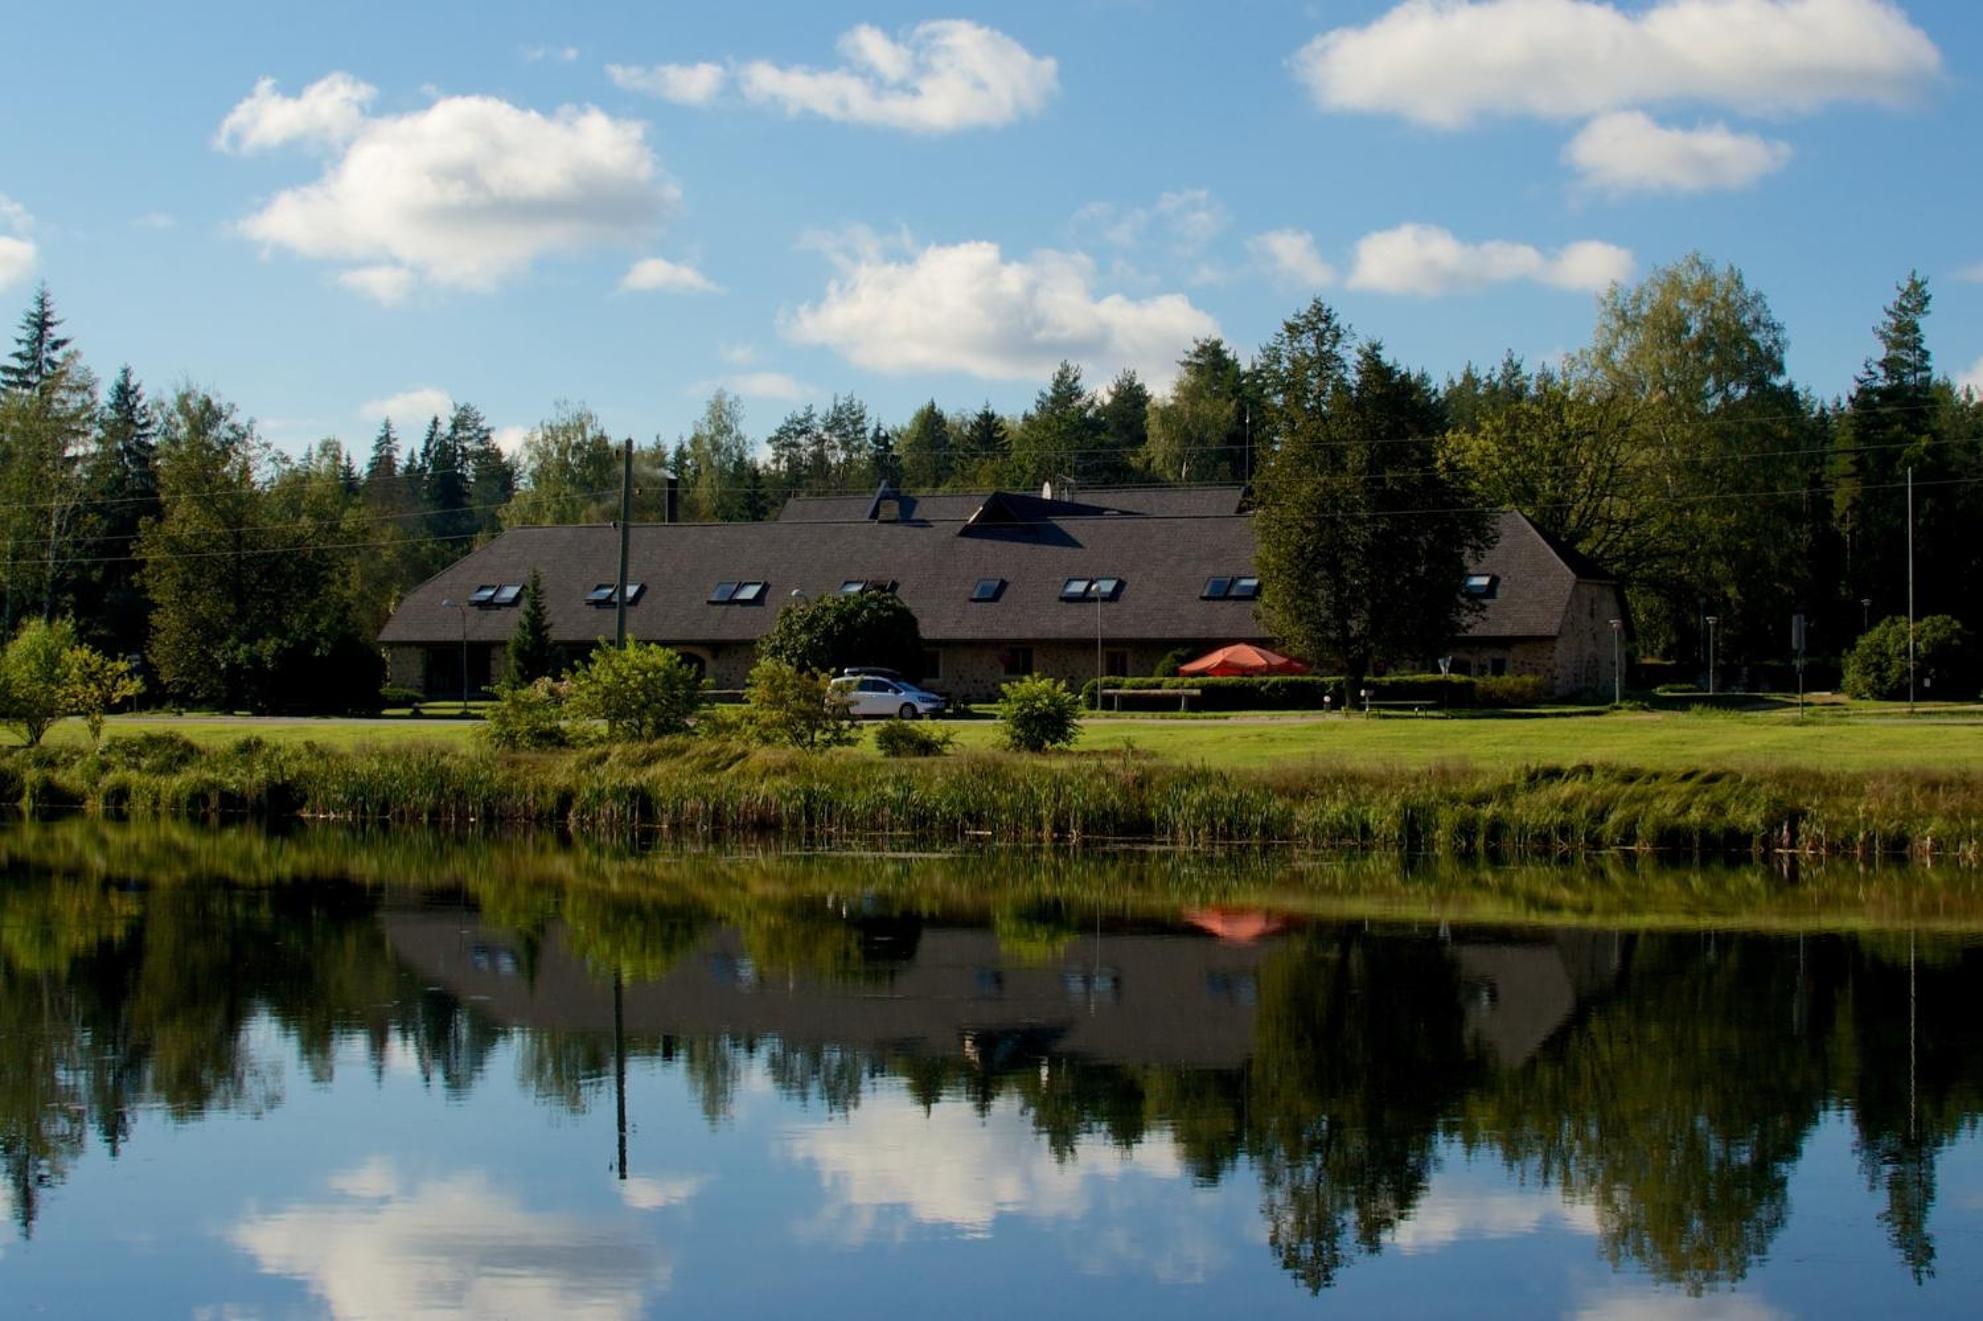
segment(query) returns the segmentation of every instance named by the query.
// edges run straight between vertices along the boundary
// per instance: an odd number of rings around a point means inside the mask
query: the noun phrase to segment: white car
[[[939,714],[947,707],[947,699],[903,680],[869,675],[850,675],[832,680],[831,689],[846,700],[851,714],[858,718],[881,718],[896,717],[908,719]]]

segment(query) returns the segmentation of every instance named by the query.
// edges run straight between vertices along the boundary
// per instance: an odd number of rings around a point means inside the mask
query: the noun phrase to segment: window
[[[524,589],[522,584],[506,584],[499,587],[491,599],[490,604],[496,607],[506,607],[515,605],[519,600]]]
[[[737,593],[738,585],[735,581],[725,581],[717,583],[711,591],[707,599],[707,603],[718,604],[728,604]]]
[[[889,593],[896,591],[897,583],[894,579],[849,579],[842,582],[838,589],[839,594],[853,595],[866,591]]]
[[[468,596],[468,604],[479,607],[488,606],[492,601],[499,589],[498,585],[489,584],[476,587]]]
[[[1091,585],[1091,580],[1087,578],[1067,578],[1064,583],[1060,593],[1060,599],[1064,601],[1078,601],[1086,599],[1089,593]]]
[[[762,581],[748,581],[739,584],[730,599],[730,604],[760,604],[766,595],[767,584]]]
[[[1109,650],[1104,653],[1104,673],[1106,677],[1115,678],[1127,677],[1129,673],[1129,653],[1125,650]]]
[[[1233,578],[1227,594],[1228,599],[1239,600],[1255,600],[1259,594],[1259,579],[1252,575]]]
[[[1227,577],[1212,577],[1207,580],[1201,595],[1201,599],[1213,600],[1226,598],[1233,580]]]
[[[1085,601],[1090,600],[1113,601],[1119,596],[1125,583],[1121,578],[1106,577],[1102,578],[1069,578],[1064,582],[1060,595],[1061,601]]]
[[[1033,655],[1031,647],[1021,646],[1007,648],[1001,655],[1003,673],[1008,677],[1024,677],[1033,674]]]
[[[896,691],[893,685],[883,680],[875,678],[862,678],[856,686],[856,690],[861,693],[870,694],[892,694]]]
[[[1123,580],[1116,578],[1098,578],[1091,584],[1090,596],[1105,601],[1114,601],[1120,594],[1123,587]]]
[[[1494,599],[1498,594],[1498,576],[1489,574],[1468,574],[1463,582],[1463,594],[1478,599]]]
[[[997,602],[1007,581],[1001,578],[982,578],[975,583],[969,599],[975,603]]]
[[[586,596],[586,603],[601,607],[617,605],[617,596],[615,584],[603,583],[595,586]],[[644,591],[644,582],[629,582],[627,586],[627,604],[630,606],[637,603]]]

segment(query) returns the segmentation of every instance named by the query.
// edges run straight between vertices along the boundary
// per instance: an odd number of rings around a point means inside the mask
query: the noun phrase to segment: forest
[[[1268,560],[1272,515],[1298,523],[1319,508],[1461,553],[1492,510],[1514,508],[1627,584],[1635,657],[1688,663],[1700,656],[1710,614],[1727,663],[1785,661],[1793,613],[1809,617],[1811,653],[1836,658],[1870,625],[1908,611],[1911,479],[1914,610],[1983,626],[1972,583],[1983,561],[1983,403],[1936,370],[1927,335],[1929,285],[1909,274],[1884,310],[1869,308],[1868,358],[1844,397],[1825,397],[1789,378],[1786,329],[1738,269],[1694,255],[1599,297],[1590,342],[1548,364],[1491,355],[1444,381],[1388,357],[1316,302],[1250,358],[1217,338],[1191,344],[1161,393],[1128,371],[1098,383],[1064,362],[1019,415],[930,400],[905,419],[884,419],[851,393],[800,408],[755,434],[737,397],[719,389],[686,435],[637,445],[635,518],[663,518],[667,474],[675,476],[684,520],[772,518],[791,494],[870,490],[888,480],[912,490],[1254,481]],[[610,520],[618,512],[620,444],[583,403],[558,402],[510,453],[472,402],[404,437],[387,421],[366,444],[328,436],[296,454],[271,445],[233,403],[206,387],[148,388],[124,365],[103,384],[45,286],[32,297],[0,376],[0,626],[69,617],[86,643],[137,660],[153,701],[218,709],[358,709],[377,698],[377,631],[408,588],[511,526]],[[1385,619],[1340,642],[1384,661]],[[1447,605],[1437,576],[1371,611],[1405,611],[1414,592]]]

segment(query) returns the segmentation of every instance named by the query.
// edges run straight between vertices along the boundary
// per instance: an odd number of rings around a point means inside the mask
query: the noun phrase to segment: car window
[[[858,686],[860,692],[867,693],[884,693],[892,690],[882,681],[874,679],[862,679]]]

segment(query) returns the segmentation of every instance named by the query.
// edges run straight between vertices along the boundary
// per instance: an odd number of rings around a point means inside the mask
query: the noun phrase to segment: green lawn
[[[1906,769],[1983,770],[1983,712],[1975,708],[1934,708],[1913,721],[1890,709],[1846,708],[1833,704],[1800,721],[1791,708],[1739,713],[1618,713],[1572,710],[1516,715],[1331,717],[1270,715],[1173,719],[1107,716],[1088,720],[1078,749],[1107,752],[1129,745],[1162,757],[1222,767],[1273,769],[1323,766],[1416,767],[1444,764],[1490,768],[1600,761],[1655,769],[1797,767],[1849,770]],[[340,749],[419,742],[468,747],[479,721],[442,718],[321,719],[150,715],[112,718],[112,735],[170,729],[206,746],[222,745],[252,734],[272,740],[311,740]],[[963,748],[994,746],[998,727],[988,719],[945,722]],[[78,743],[86,736],[79,722],[66,722],[49,737],[60,743]]]

